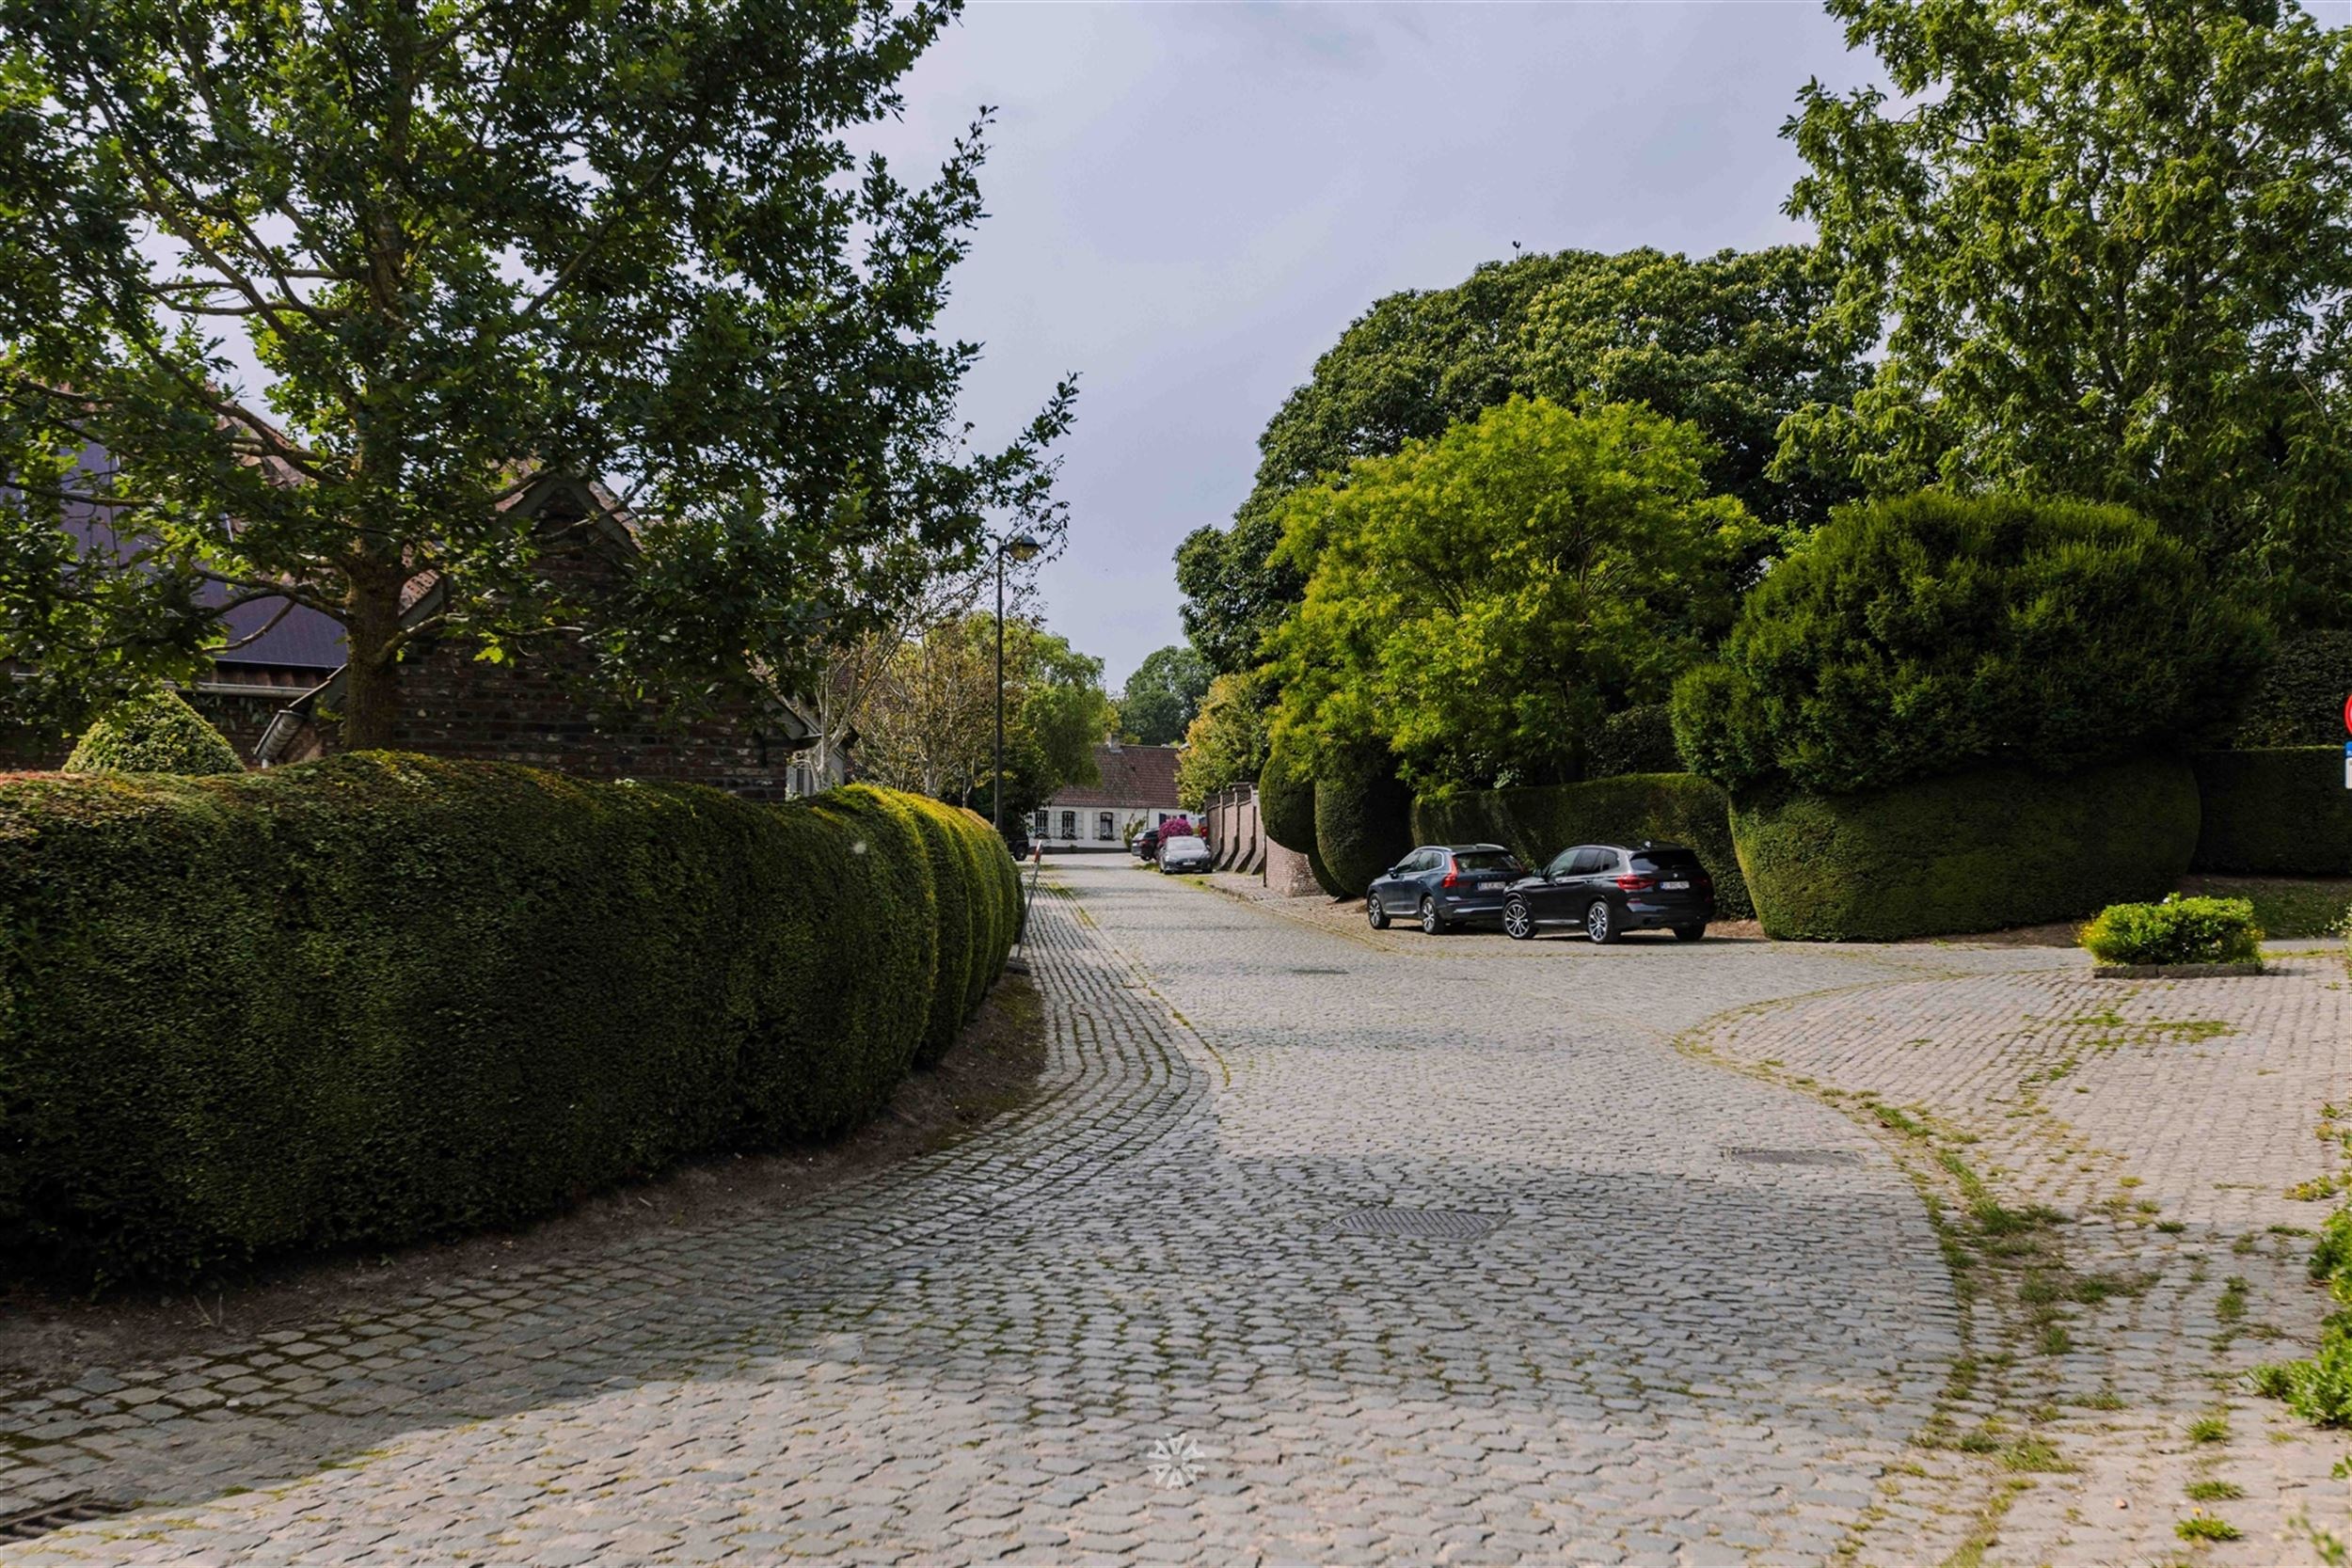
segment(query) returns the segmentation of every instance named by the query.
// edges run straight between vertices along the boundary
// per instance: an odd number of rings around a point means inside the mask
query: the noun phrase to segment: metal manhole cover
[[[1502,1216],[1473,1212],[1400,1208],[1369,1208],[1345,1214],[1329,1227],[1336,1233],[1377,1237],[1420,1237],[1448,1239],[1479,1239],[1495,1229],[1502,1222]]]
[[[128,1513],[135,1505],[125,1500],[102,1498],[84,1492],[35,1508],[0,1516],[0,1540],[27,1541],[75,1525]]]
[[[1862,1155],[1851,1150],[1810,1148],[1726,1148],[1722,1151],[1727,1158],[1752,1164],[1814,1166],[1849,1166],[1862,1164]]]

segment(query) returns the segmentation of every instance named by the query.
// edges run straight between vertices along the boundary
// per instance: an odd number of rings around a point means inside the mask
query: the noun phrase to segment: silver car
[[[1178,836],[1162,840],[1157,852],[1158,867],[1162,873],[1206,872],[1213,868],[1213,852],[1204,839],[1197,836]]]

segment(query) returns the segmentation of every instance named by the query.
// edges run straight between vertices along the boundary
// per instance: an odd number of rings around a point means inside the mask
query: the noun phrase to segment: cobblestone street
[[[2260,980],[2101,985],[2063,950],[1630,941],[1615,946],[1336,928],[1107,858],[1061,863],[1030,931],[1052,1037],[1045,1085],[1030,1107],[957,1146],[756,1219],[655,1238],[197,1358],[6,1393],[0,1483],[11,1510],[77,1492],[140,1505],[0,1552],[6,1563],[842,1560],[1653,1562],[1938,1560],[1974,1543],[1986,1561],[2149,1561],[2189,1553],[2170,1533],[2191,1474],[2242,1484],[2244,1542],[2197,1551],[2227,1564],[2308,1560],[2279,1533],[2293,1510],[2346,1512],[2324,1472],[2338,1451],[2227,1386],[2246,1365],[2307,1344],[2322,1305],[2295,1276],[2320,1207],[2280,1194],[2328,1167],[2318,1108],[2352,1082],[2352,1013],[2340,967],[2302,958]],[[2065,1316],[2070,1344],[2038,1354],[1993,1294],[1959,1288],[1933,1218],[1949,1152],[2003,1192],[2061,1211],[2076,1271],[2153,1279]],[[2023,1478],[2000,1452],[2026,1424],[2048,1429],[2062,1465]],[[2192,1445],[2182,1421],[2225,1404],[2234,1436]],[[1923,1448],[1925,1433],[1995,1431],[1998,1443]]]

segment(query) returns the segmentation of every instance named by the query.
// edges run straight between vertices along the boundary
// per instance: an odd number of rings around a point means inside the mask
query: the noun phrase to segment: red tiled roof
[[[1098,785],[1069,785],[1055,795],[1048,804],[1072,807],[1120,806],[1176,809],[1178,802],[1176,777],[1177,747],[1131,745],[1115,747],[1106,744],[1094,747],[1094,758],[1102,780]]]

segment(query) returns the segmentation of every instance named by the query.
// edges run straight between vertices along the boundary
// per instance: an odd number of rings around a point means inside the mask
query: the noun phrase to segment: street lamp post
[[[995,643],[995,723],[992,789],[992,822],[1001,839],[1004,828],[1002,793],[1005,781],[1005,688],[1004,666],[1005,634],[1005,561],[1008,553],[1016,561],[1025,562],[1037,555],[1041,547],[1037,540],[1024,533],[995,542],[996,584]]]

